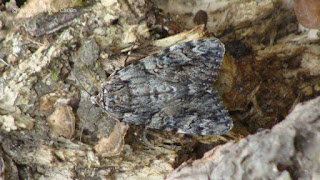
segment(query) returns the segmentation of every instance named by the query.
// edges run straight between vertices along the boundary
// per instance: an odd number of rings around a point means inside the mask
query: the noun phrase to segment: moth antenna
[[[98,102],[97,97],[98,96],[93,95],[86,90],[81,82],[74,73],[71,66],[70,62],[68,60],[68,65],[73,76],[75,77],[76,81],[78,81],[83,90],[90,96],[90,101],[97,105],[104,110],[107,115],[113,118],[118,120],[118,118],[117,118],[111,114]]]
[[[81,82],[74,73],[71,66],[70,62],[68,60],[68,65],[73,76],[75,77],[76,81],[78,81],[83,90],[91,97],[91,96],[95,96],[93,95],[86,90]]]
[[[130,50],[128,52],[125,60],[124,61],[124,66],[128,65],[127,64],[127,61],[129,57],[130,56],[133,49],[136,44],[136,41],[138,40],[135,40],[132,45]]]
[[[81,142],[84,129],[86,123],[86,118],[84,119],[85,121],[82,120],[81,119],[80,117],[81,122],[82,121],[83,121],[84,125],[81,127],[81,131],[79,139],[80,143]],[[90,108],[88,112],[90,115],[90,112],[92,108],[92,106],[90,106]]]
[[[210,7],[211,3],[209,2],[207,7],[206,10],[207,12],[209,7]]]

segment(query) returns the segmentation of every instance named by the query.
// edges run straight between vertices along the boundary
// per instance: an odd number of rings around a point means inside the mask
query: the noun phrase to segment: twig
[[[1,58],[0,57],[0,61],[7,65],[8,66],[12,67],[11,66],[10,64],[9,64]]]

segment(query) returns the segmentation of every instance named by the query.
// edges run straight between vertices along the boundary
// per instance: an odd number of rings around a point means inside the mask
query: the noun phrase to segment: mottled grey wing
[[[109,81],[104,84],[103,89],[99,96],[101,105],[112,115],[121,121],[139,125],[144,125],[151,128],[205,135],[224,134],[232,128],[232,120],[228,115],[217,92],[213,86],[213,82],[217,77],[224,53],[224,46],[219,40],[215,38],[203,39],[195,41],[191,41],[173,46],[162,51],[156,54],[145,58],[139,61],[113,73]]]

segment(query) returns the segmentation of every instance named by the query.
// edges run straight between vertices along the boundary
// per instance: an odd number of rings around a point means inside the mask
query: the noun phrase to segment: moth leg
[[[158,146],[151,142],[148,138],[148,134],[152,134],[150,133],[151,131],[149,130],[153,128],[151,128],[145,127],[143,130],[141,140],[144,145],[151,150],[163,151],[174,150],[178,149],[181,147],[178,145],[170,145],[162,144],[159,146]]]
[[[155,149],[155,145],[148,140],[147,136],[148,130],[150,128],[146,127],[143,129],[142,137],[141,138],[143,139],[141,139],[143,143],[143,144],[152,149]]]

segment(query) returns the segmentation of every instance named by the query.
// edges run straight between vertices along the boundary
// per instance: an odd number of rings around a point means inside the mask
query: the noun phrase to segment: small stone
[[[9,54],[7,58],[7,61],[11,64],[15,64],[17,62],[18,58],[17,59],[16,55],[12,54]]]
[[[311,85],[302,84],[301,87],[302,85],[301,90],[303,92],[305,96],[309,96],[313,94],[313,89]]]
[[[320,1],[318,0],[295,0],[294,3],[294,9],[296,16],[298,20],[304,27],[312,29],[316,29],[320,28]]]
[[[88,66],[93,66],[98,58],[99,56],[99,51],[100,51],[99,47],[93,38],[88,40],[84,40],[80,49],[79,50],[77,56],[75,57],[81,61],[81,63],[82,63]]]
[[[196,25],[200,25],[202,24],[207,25],[208,16],[206,12],[207,11],[202,10],[199,10],[196,14],[193,20],[193,21]]]
[[[126,134],[127,130],[129,126],[123,123],[117,122],[112,133],[111,133],[109,137],[102,137],[99,141],[97,145],[94,147],[95,151],[104,157],[109,157],[119,155],[124,144],[124,138]]]
[[[118,2],[117,0],[102,0],[101,3],[103,6],[108,7],[113,6],[119,3]]]
[[[51,114],[54,110],[54,107],[60,104],[70,105],[71,107],[75,107],[77,103],[78,104],[80,96],[79,92],[71,89],[70,88],[69,92],[65,91],[55,91],[51,93],[46,94],[40,97],[39,102],[39,104],[37,108],[39,114],[43,116],[47,116]],[[40,87],[38,91],[43,89],[45,89],[43,87]]]
[[[13,116],[9,115],[2,115],[4,116],[0,116],[0,124],[2,124],[1,129],[6,131],[9,132],[12,130],[17,130],[17,126],[15,124],[15,120]]]
[[[25,114],[17,113],[18,114],[14,114],[13,116],[15,120],[15,126],[16,126],[20,129],[25,129],[32,130],[32,129],[34,126],[34,121],[36,121],[27,114],[26,116]]]
[[[310,75],[315,76],[316,76],[320,75],[320,59],[318,55],[309,54],[305,54],[302,56],[301,67],[307,69],[310,73]]]
[[[41,115],[46,115],[50,114],[53,110],[53,107],[55,100],[56,102],[56,98],[52,98],[52,97],[48,95],[45,95],[41,97],[39,103],[40,101],[39,105],[39,109],[41,113]]]
[[[75,129],[75,117],[71,107],[67,105],[61,105],[57,107],[56,107],[54,112],[47,118],[47,120],[50,124],[51,125],[51,129],[57,134],[63,136],[67,138],[71,138],[74,133]]]

